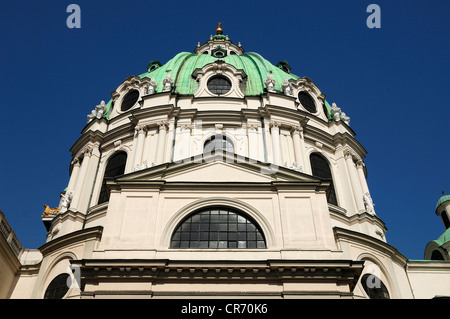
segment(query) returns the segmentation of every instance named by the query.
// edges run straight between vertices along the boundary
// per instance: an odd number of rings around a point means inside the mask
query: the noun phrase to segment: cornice
[[[286,118],[294,121],[300,123],[304,128],[309,120],[307,116],[298,110],[296,110],[289,108],[278,106],[268,104],[263,107],[259,107],[258,111],[261,116],[269,119],[273,116]]]
[[[73,145],[69,150],[72,154],[74,156],[89,143],[100,143],[104,140],[105,133],[103,133],[98,130],[94,131],[88,131],[83,134]]]
[[[342,228],[335,226],[333,229],[335,236],[337,240],[348,240],[352,242],[358,242],[364,245],[373,247],[376,250],[385,254],[390,257],[393,261],[398,263],[403,268],[409,260],[403,255],[394,247],[390,245],[383,241],[368,235],[358,232]]]
[[[332,282],[349,285],[351,292],[355,286],[362,272],[364,262],[349,260],[210,260],[169,260],[165,259],[145,260],[92,260],[85,259],[71,261],[72,264],[78,265],[81,269],[81,278],[83,282],[107,280],[122,280],[128,278],[139,278],[143,280],[156,281],[160,280],[169,281],[228,281],[281,281],[298,282],[313,281]]]
[[[46,243],[38,248],[44,257],[54,251],[66,246],[83,241],[95,239],[99,240],[101,237],[103,228],[104,227],[100,226],[84,229],[70,233],[52,240]]]
[[[135,125],[141,120],[145,119],[147,120],[153,118],[157,118],[163,116],[167,116],[167,120],[168,119],[175,116],[180,112],[180,108],[176,107],[172,104],[167,104],[145,108],[139,108],[132,111],[131,110],[131,114],[128,114],[131,123]]]

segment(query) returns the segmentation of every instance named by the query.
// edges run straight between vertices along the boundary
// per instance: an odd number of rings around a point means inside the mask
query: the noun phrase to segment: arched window
[[[206,141],[204,145],[204,154],[209,154],[215,151],[223,151],[231,153],[234,153],[234,146],[232,142],[226,137],[222,135],[214,135]]]
[[[112,178],[124,174],[127,157],[127,154],[124,152],[119,152],[112,156],[108,161],[103,179],[102,186],[99,197],[98,204],[100,204],[109,201],[109,193],[106,187],[106,182],[107,178]]]
[[[68,291],[69,289],[69,285],[68,287],[67,282],[70,277],[71,276],[67,273],[63,273],[55,277],[50,283],[45,292],[44,299],[62,299]]]
[[[372,299],[390,299],[389,293],[386,287],[383,282],[379,278],[374,275],[367,273],[361,278],[361,283],[365,291],[371,300]]]
[[[431,255],[431,260],[441,260],[441,261],[445,260],[442,254],[439,250],[434,250]]]
[[[448,229],[450,226],[450,221],[445,210],[443,212],[442,210],[441,217],[442,219],[446,229]]]
[[[310,154],[310,160],[312,171],[313,176],[332,181],[331,182],[329,192],[327,195],[327,202],[337,206],[337,200],[333,181],[331,172],[330,167],[326,159],[322,155],[315,153]]]
[[[223,248],[266,248],[266,244],[264,236],[258,225],[247,215],[225,207],[215,207],[198,211],[190,215],[179,224],[172,236],[170,247],[173,248]]]

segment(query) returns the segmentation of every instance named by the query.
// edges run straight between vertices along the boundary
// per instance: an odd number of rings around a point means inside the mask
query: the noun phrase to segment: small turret
[[[439,216],[440,216],[444,224],[445,228],[446,229],[450,228],[450,195],[447,195],[443,194],[443,195],[439,200],[436,205],[436,209],[435,213]]]
[[[445,227],[445,231],[439,238],[428,243],[425,249],[425,254],[424,258],[427,260],[437,260],[446,261],[450,260],[450,253],[449,255],[450,247],[450,195],[445,195],[443,191],[442,195],[436,205],[436,209],[435,211],[436,215],[440,216],[443,222]]]

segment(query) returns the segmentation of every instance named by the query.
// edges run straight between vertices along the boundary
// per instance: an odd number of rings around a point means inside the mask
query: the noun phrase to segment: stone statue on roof
[[[164,92],[168,92],[172,90],[172,87],[174,83],[174,80],[172,79],[170,74],[167,74],[167,76],[163,81],[163,86],[164,86],[163,90]]]
[[[367,192],[366,192],[363,197],[364,204],[365,206],[366,212],[372,215],[375,215],[374,206],[372,199],[369,193]]]
[[[101,119],[106,112],[106,106],[105,101],[102,100],[99,105],[97,105],[93,111],[87,116],[88,123],[94,119],[94,118]]]
[[[154,94],[156,90],[157,84],[154,78],[151,78],[149,83],[147,87],[147,94]]]
[[[267,78],[264,82],[267,88],[267,91],[270,92],[275,92],[275,88],[274,90],[275,84],[276,83],[275,80],[271,77],[273,76],[269,74],[268,73]]]
[[[288,79],[285,79],[283,83],[282,84],[282,88],[285,95],[291,96],[293,95],[292,92],[292,87],[290,83],[289,84]]]

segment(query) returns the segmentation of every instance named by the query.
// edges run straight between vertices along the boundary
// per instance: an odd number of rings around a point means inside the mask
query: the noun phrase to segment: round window
[[[124,97],[122,101],[121,107],[121,111],[126,111],[128,110],[135,105],[139,98],[139,91],[137,90],[130,90]]]
[[[227,78],[223,76],[214,76],[208,81],[207,86],[209,91],[214,94],[218,95],[222,95],[228,93],[231,89],[231,81]]]
[[[301,91],[298,95],[299,100],[303,107],[308,111],[312,113],[314,113],[318,110],[316,110],[316,106],[313,99],[307,92]]]

